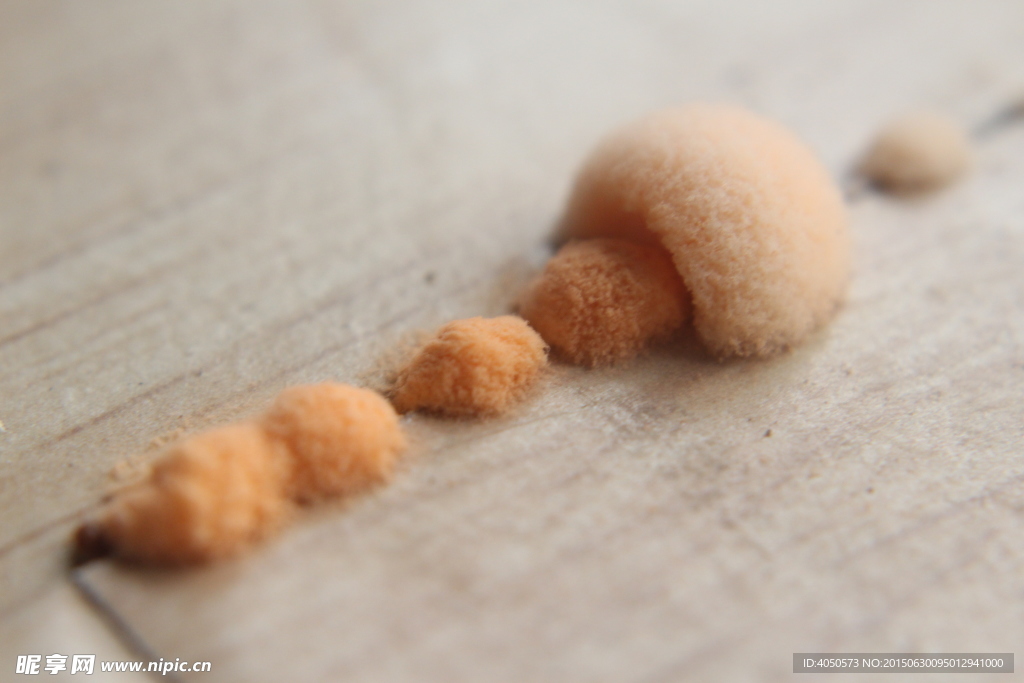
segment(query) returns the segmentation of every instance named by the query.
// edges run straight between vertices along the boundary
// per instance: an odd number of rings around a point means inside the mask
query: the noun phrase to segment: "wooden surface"
[[[343,506],[318,510],[247,559],[195,572],[149,572],[96,563],[76,577],[130,632],[117,641],[100,614],[68,588],[66,535],[107,489],[109,468],[175,429],[193,430],[256,413],[287,384],[326,379],[372,384],[383,356],[411,333],[462,316],[500,314],[540,263],[574,169],[596,138],[614,124],[656,107],[702,98],[740,102],[791,125],[840,176],[882,119],[905,108],[928,104],[974,125],[1019,93],[1024,80],[1024,7],[1018,2],[554,2],[79,3],[26,0],[0,3],[0,421],[0,681],[25,649],[94,648],[101,659],[129,659],[140,642],[160,657],[211,660],[214,670],[194,680],[646,681],[788,680],[793,651],[1015,651],[1024,640],[1024,128],[1006,128],[979,143],[972,177],[945,193],[909,202],[869,195],[851,207],[857,266],[848,304],[831,326],[789,356],[765,362],[715,363],[686,340],[625,367],[590,372],[556,366],[534,398],[511,416],[481,423],[407,417],[414,451],[394,485]]]

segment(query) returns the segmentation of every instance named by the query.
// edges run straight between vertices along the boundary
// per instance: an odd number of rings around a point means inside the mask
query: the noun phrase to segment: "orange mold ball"
[[[544,271],[530,286],[520,305],[520,312],[557,354],[576,364],[592,366],[603,365],[633,357],[653,340],[666,337],[683,323],[688,313],[688,295],[669,255],[661,248],[611,239],[595,239],[567,244],[547,264]]]
[[[278,529],[291,509],[291,505],[282,492],[287,467],[286,456],[275,442],[255,423],[243,423],[213,430],[188,438],[173,446],[155,465],[148,479],[118,494],[95,522],[84,525],[78,538],[90,537],[121,558],[158,564],[192,564],[234,555]]]
[[[562,224],[565,236],[579,238],[610,237],[665,247],[692,298],[694,326],[706,346],[718,356],[770,355],[796,344],[831,317],[846,293],[850,260],[845,209],[838,189],[812,152],[784,127],[737,107],[700,104],[657,112],[613,133],[599,145],[580,171]]]
[[[862,175],[886,190],[904,193],[921,192],[940,188],[951,183],[963,175],[970,166],[972,153],[968,134],[958,123],[940,114],[928,111],[919,111],[904,114],[883,126],[861,160],[858,169]]]
[[[392,393],[392,400],[400,412],[422,409],[455,416],[491,415],[503,412],[521,398],[546,364],[546,348],[543,340],[524,320],[516,316],[503,316],[494,318],[478,317],[450,322],[439,329],[432,338],[422,345],[398,375]]]
[[[291,456],[291,469],[286,488],[288,494],[297,500],[305,502],[356,492],[386,481],[390,478],[399,455],[407,445],[394,410],[387,400],[373,391],[333,382],[290,387],[281,392],[262,421],[264,428],[286,446]]]

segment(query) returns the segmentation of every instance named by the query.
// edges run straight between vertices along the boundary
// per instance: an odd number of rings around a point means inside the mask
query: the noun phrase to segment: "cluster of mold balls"
[[[711,354],[721,358],[773,355],[798,344],[833,315],[843,298],[850,272],[850,248],[842,194],[812,152],[784,127],[735,106],[695,105],[658,112],[617,130],[600,143],[580,170],[559,230],[563,245],[518,299],[517,315],[459,320],[444,325],[418,347],[397,372],[387,394],[333,382],[286,388],[262,417],[196,434],[169,447],[142,481],[118,492],[77,531],[77,549],[84,558],[107,553],[125,560],[161,564],[194,564],[234,555],[281,528],[298,507],[363,491],[388,480],[407,445],[397,414],[419,410],[450,416],[484,416],[502,413],[523,398],[541,375],[550,354],[558,361],[591,367],[623,362],[688,324]],[[891,167],[908,156],[897,141],[880,139],[864,164],[880,180],[893,183],[914,175]]]

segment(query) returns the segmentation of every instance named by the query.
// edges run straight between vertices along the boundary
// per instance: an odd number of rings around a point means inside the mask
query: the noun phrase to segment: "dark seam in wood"
[[[69,572],[69,578],[80,594],[106,625],[110,627],[116,637],[134,654],[149,662],[155,662],[162,659],[156,652],[130,624],[103,598],[101,594],[90,585],[78,568]],[[176,672],[150,672],[146,669],[147,673],[152,673],[161,680],[167,680],[180,683],[182,679]]]

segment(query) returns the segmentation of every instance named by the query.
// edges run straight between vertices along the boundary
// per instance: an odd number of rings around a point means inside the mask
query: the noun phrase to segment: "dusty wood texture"
[[[967,122],[980,121],[1024,83],[1024,8],[1018,2],[790,2],[782,3],[305,3],[9,2],[0,7],[0,418],[0,607],[25,616],[62,580],[64,536],[105,491],[109,467],[176,428],[196,429],[260,411],[283,385],[312,380],[372,381],[377,361],[410,331],[463,316],[501,313],[539,262],[574,168],[598,135],[617,122],[655,107],[700,98],[743,102],[792,126],[841,174],[880,119],[909,106],[934,104]],[[94,565],[81,575],[161,657],[212,660],[212,680],[765,680],[786,678],[794,650],[1011,651],[1024,640],[1023,275],[1024,132],[1010,128],[983,143],[970,181],[942,195],[910,203],[868,197],[852,210],[858,261],[850,301],[836,322],[805,347],[777,361],[718,365],[685,343],[624,368],[596,372],[556,369],[535,399],[509,418],[483,423],[408,419],[416,453],[394,485],[341,509],[320,510],[253,557],[205,571],[165,574]]]
[[[109,626],[70,584],[55,581],[34,600],[4,614],[0,622],[0,660],[3,664],[2,680],[33,680],[15,674],[17,657],[21,655],[34,654],[42,656],[39,675],[51,680],[81,680],[87,673],[81,672],[71,673],[72,663],[71,657],[76,654],[96,655],[92,677],[85,680],[122,680],[126,683],[138,683],[152,680],[149,675],[136,672],[120,672],[113,676],[102,674],[100,661],[136,661],[137,655],[121,641],[116,629]],[[67,669],[50,674],[46,669],[48,655],[63,654],[69,658],[64,663]]]

